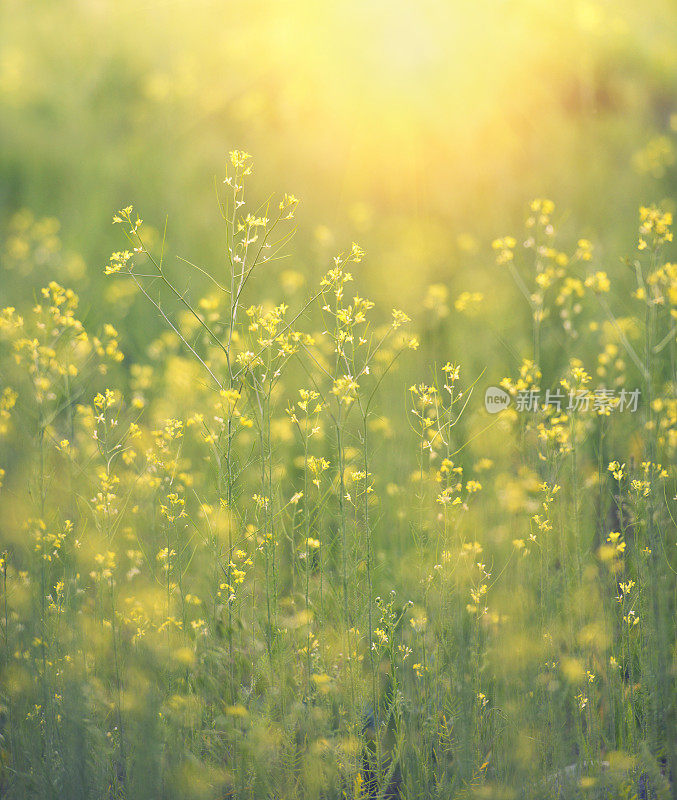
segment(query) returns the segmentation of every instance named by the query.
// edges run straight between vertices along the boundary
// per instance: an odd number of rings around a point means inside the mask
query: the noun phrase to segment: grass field
[[[175,800],[657,799],[677,798],[677,269],[673,231],[677,177],[677,13],[670,3],[540,2],[306,3],[138,2],[99,0],[5,0],[0,15],[0,798]]]

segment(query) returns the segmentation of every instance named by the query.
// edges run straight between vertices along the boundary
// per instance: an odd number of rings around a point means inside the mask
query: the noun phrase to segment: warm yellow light
[[[544,0],[349,0],[339,3],[328,0],[290,0],[284,3],[263,2],[265,26],[253,29],[259,45],[248,52],[262,56],[284,114],[299,121],[316,147],[331,134],[338,148],[347,147],[358,165],[371,170],[379,163],[415,162],[420,170],[426,151],[464,149],[477,144],[489,149],[514,146],[519,126],[528,125],[531,113],[537,108],[541,119],[547,118],[553,87],[579,70],[585,53],[572,57],[583,31],[602,27],[603,14],[595,3],[570,0],[557,4]]]

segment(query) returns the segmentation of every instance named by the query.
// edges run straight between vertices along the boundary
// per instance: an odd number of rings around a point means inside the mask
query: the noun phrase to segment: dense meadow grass
[[[247,0],[1,0],[0,5],[0,798],[11,800],[650,800],[677,799],[677,260],[672,218],[677,211],[677,8],[672,0]]]
[[[560,215],[550,199],[527,204],[524,227],[493,241],[495,275],[510,276],[524,307],[505,310],[526,324],[523,337],[504,342],[514,366],[500,375],[464,366],[464,352],[495,323],[478,320],[484,294],[465,290],[452,300],[444,283],[430,286],[417,316],[362,298],[359,276],[369,257],[355,242],[326,262],[315,284],[285,259],[296,224],[298,198],[250,196],[251,156],[233,150],[217,192],[223,262],[207,265],[170,252],[161,224],[147,226],[130,206],[114,214],[120,245],[100,270],[122,298],[140,296],[165,329],[130,364],[118,343],[125,333],[79,316],[77,289],[50,280],[29,303],[0,311],[0,434],[2,554],[0,561],[0,796],[10,798],[441,798],[666,798],[676,796],[675,670],[677,377],[676,371],[677,266],[669,262],[673,219],[667,209],[642,205],[622,281],[612,282],[589,239],[559,232]],[[34,262],[69,270],[55,242],[57,223],[20,212],[10,220],[4,266],[28,275]],[[510,402],[496,414],[484,394]]]

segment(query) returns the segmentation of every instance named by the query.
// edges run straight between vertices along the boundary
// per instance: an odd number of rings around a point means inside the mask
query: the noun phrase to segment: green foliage
[[[512,402],[494,418],[482,405],[483,375],[468,381],[461,365],[442,362],[434,338],[412,335],[410,318],[398,308],[386,315],[351,287],[366,254],[356,243],[335,258],[314,291],[277,304],[260,295],[257,273],[271,271],[289,243],[299,200],[289,194],[251,210],[244,189],[253,169],[248,154],[233,150],[219,196],[226,266],[210,270],[183,259],[188,274],[199,272],[211,285],[202,297],[174,283],[164,238],[155,239],[130,206],[113,216],[129,241],[103,271],[145,299],[167,328],[128,366],[113,325],[94,330],[78,317],[78,296],[54,281],[42,290],[33,307],[0,311],[2,478],[2,782],[5,797],[157,798],[413,798],[669,796],[674,765],[675,477],[677,406],[674,395],[677,271],[663,256],[671,241],[671,215],[655,207],[641,208],[636,254],[628,263],[636,284],[630,314],[616,316],[619,299],[586,238],[560,246],[553,202],[535,199],[529,206],[522,246],[510,235],[494,243],[499,270],[509,269],[526,300],[533,333],[520,368],[496,380]],[[443,325],[445,294],[436,287],[424,326]],[[563,399],[529,410],[523,400],[547,389]],[[456,304],[458,315],[484,302],[478,293]],[[286,270],[283,281],[298,287],[303,276]],[[391,398],[407,395],[403,415]],[[593,391],[593,374],[607,392]]]

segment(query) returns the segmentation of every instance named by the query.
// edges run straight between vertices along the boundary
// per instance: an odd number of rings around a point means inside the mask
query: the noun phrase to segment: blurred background
[[[218,272],[223,266],[223,234],[215,194],[229,149],[244,148],[256,158],[251,199],[287,191],[301,198],[298,234],[282,270],[295,269],[312,280],[325,270],[330,257],[356,240],[367,252],[358,287],[370,297],[403,306],[411,315],[445,314],[461,291],[484,293],[487,319],[498,318],[509,329],[516,289],[495,266],[490,241],[509,232],[519,236],[526,203],[534,196],[551,197],[557,205],[563,230],[590,238],[597,247],[595,264],[613,276],[635,244],[638,204],[664,201],[673,193],[676,175],[677,7],[668,0],[560,0],[344,0],[248,0],[2,0],[0,14],[0,303],[20,304],[53,277],[78,289],[86,314],[120,323],[123,350],[141,352],[160,325],[124,283],[104,281],[103,270],[111,250],[125,245],[110,219],[116,209],[134,203],[151,235],[167,224],[167,250]],[[199,283],[172,261],[180,284]],[[280,295],[295,288],[282,282]]]

